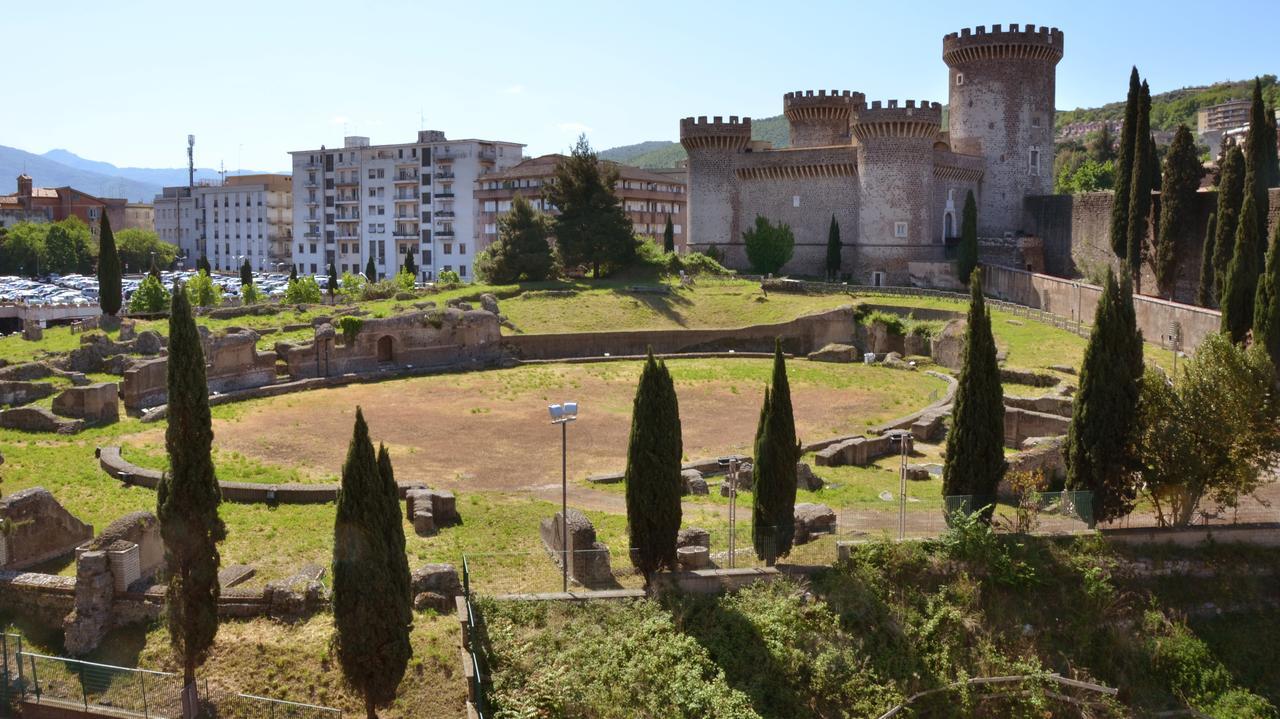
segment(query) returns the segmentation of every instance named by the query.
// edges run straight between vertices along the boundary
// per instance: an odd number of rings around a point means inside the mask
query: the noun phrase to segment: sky
[[[0,101],[0,143],[38,153],[57,148],[121,166],[184,167],[187,133],[195,134],[198,166],[274,170],[290,167],[287,151],[340,145],[344,135],[368,135],[374,143],[410,142],[418,129],[442,129],[450,137],[525,142],[528,155],[566,151],[580,132],[598,149],[648,140],[676,140],[680,117],[695,115],[777,116],[786,91],[822,88],[861,91],[870,99],[946,100],[946,70],[941,58],[942,36],[967,26],[1033,22],[1063,29],[1065,54],[1057,73],[1058,109],[1092,106],[1124,98],[1130,65],[1137,64],[1155,92],[1280,71],[1275,42],[1280,24],[1280,1],[1240,0],[1225,18],[1203,2],[1129,0],[1053,2],[852,2],[682,0],[505,2],[221,0],[210,2],[68,0],[54,4],[15,3],[0,16],[7,80]]]

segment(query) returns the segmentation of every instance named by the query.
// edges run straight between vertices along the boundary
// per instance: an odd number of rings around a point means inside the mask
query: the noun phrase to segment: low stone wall
[[[1280,547],[1280,525],[1273,523],[1260,524],[1214,525],[1179,528],[1129,528],[1103,529],[1099,532],[1109,541],[1124,544],[1167,544],[1184,547],[1195,546],[1209,542],[1224,544],[1236,543],[1267,547]]]
[[[58,557],[68,555],[80,544],[93,536],[93,527],[83,522],[62,507],[48,490],[41,487],[31,487],[14,493],[0,500],[0,517],[9,522],[12,528],[0,537],[0,567],[11,570],[24,569]]]
[[[271,384],[276,381],[276,352],[260,352],[255,348],[260,335],[247,329],[217,337],[210,336],[206,329],[202,334],[209,392],[215,394]],[[134,412],[166,403],[167,394],[167,357],[133,363],[124,373],[123,396],[126,409]]]
[[[787,322],[734,328],[617,331],[516,335],[501,338],[503,345],[514,357],[523,360],[582,357],[645,355],[650,347],[656,353],[668,354],[697,352],[734,351],[771,352],[776,338],[782,338],[783,350],[790,354],[805,355],[831,343],[849,343],[853,337],[856,323],[852,306],[846,306],[824,312],[803,316]]]
[[[1041,309],[1064,318],[1087,324],[1092,323],[1102,288],[1084,282],[985,264],[981,272],[986,295],[1037,309]],[[1222,313],[1215,310],[1173,302],[1138,294],[1134,299],[1134,307],[1138,326],[1147,342],[1164,345],[1172,322],[1181,323],[1182,349],[1192,351],[1206,336],[1219,332]]]
[[[1070,424],[1070,417],[1006,406],[1004,412],[1004,445],[1012,449],[1021,449],[1025,440],[1032,437],[1046,437],[1066,434]]]

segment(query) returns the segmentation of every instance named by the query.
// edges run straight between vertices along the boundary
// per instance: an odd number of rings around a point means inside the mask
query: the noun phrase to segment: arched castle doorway
[[[393,338],[388,335],[381,336],[377,343],[377,360],[381,363],[394,361],[394,351]]]
[[[944,216],[943,237],[944,242],[949,239],[955,237],[954,214],[948,211]]]

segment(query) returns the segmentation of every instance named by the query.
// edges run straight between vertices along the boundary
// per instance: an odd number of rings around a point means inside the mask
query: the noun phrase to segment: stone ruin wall
[[[222,393],[271,384],[276,380],[276,352],[259,352],[256,347],[259,336],[252,331],[244,330],[220,336],[212,336],[202,331],[208,385],[210,393]],[[126,409],[134,412],[166,403],[167,397],[167,358],[164,357],[135,363],[124,372],[123,397]]]
[[[67,554],[93,536],[93,527],[81,521],[61,506],[46,488],[32,487],[11,494],[0,500],[0,516],[10,524],[10,530],[0,537],[0,567],[7,570],[24,569]]]

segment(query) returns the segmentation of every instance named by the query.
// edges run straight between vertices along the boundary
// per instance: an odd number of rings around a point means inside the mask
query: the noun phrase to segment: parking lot
[[[0,276],[0,304],[20,304],[34,306],[59,305],[87,306],[97,304],[99,291],[97,277],[75,274],[62,275],[51,275],[39,281],[15,276]],[[282,297],[288,282],[288,275],[277,273],[254,273],[254,283],[265,297]],[[241,292],[241,282],[238,274],[216,274],[212,277],[227,297],[239,297]],[[195,271],[161,272],[162,282],[169,288],[176,281],[186,282],[195,275]],[[123,278],[122,285],[126,302],[138,286],[145,275],[134,275]]]

